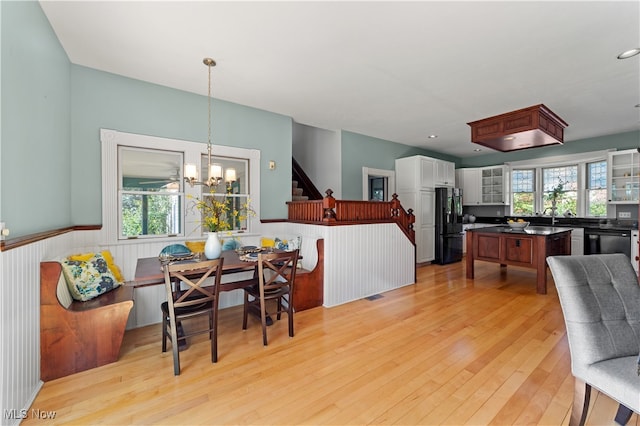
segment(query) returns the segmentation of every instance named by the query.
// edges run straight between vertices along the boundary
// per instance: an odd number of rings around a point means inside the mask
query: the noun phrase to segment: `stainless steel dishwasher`
[[[625,253],[630,259],[631,251],[631,230],[600,228],[585,228],[584,235],[584,254],[596,254],[619,253]]]

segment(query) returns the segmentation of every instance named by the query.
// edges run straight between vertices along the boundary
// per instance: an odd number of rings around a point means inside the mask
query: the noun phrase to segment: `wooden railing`
[[[328,189],[325,196],[322,200],[294,201],[287,202],[288,208],[288,220],[299,222],[329,225],[395,222],[415,246],[415,231],[413,227],[415,220],[412,209],[405,211],[397,197],[394,193],[391,201],[383,202],[379,201],[337,200],[332,196],[333,191]]]

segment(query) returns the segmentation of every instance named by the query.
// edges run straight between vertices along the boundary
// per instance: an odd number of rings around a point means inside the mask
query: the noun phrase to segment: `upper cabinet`
[[[450,162],[423,156],[413,156],[397,159],[395,165],[396,177],[396,191],[399,192],[410,190],[423,189],[433,189],[436,187],[455,187],[455,164]]]
[[[442,160],[435,160],[434,169],[434,181],[435,187],[455,187],[455,165],[454,163]]]
[[[608,171],[608,198],[610,203],[615,204],[635,204],[639,202],[640,179],[640,155],[636,149],[609,152]]]
[[[509,191],[510,185],[508,168],[505,166],[493,166],[491,167],[458,169],[457,173],[458,177],[458,184],[463,190],[463,205],[509,205]]]

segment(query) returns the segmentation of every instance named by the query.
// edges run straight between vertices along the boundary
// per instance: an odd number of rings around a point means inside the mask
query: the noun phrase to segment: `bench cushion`
[[[75,300],[86,301],[96,297],[119,286],[120,284],[109,268],[106,260],[101,253],[95,253],[92,257],[86,260],[80,260],[77,256],[74,261],[73,258],[65,258],[61,263],[64,276],[71,295]]]

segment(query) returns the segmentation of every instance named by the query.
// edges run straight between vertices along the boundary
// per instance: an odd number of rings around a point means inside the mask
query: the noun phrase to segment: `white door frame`
[[[368,201],[369,199],[368,186],[369,188],[369,177],[384,177],[388,178],[388,190],[385,196],[385,201],[391,201],[391,194],[395,193],[395,173],[393,170],[375,169],[376,168],[362,167],[362,178],[363,200]]]

